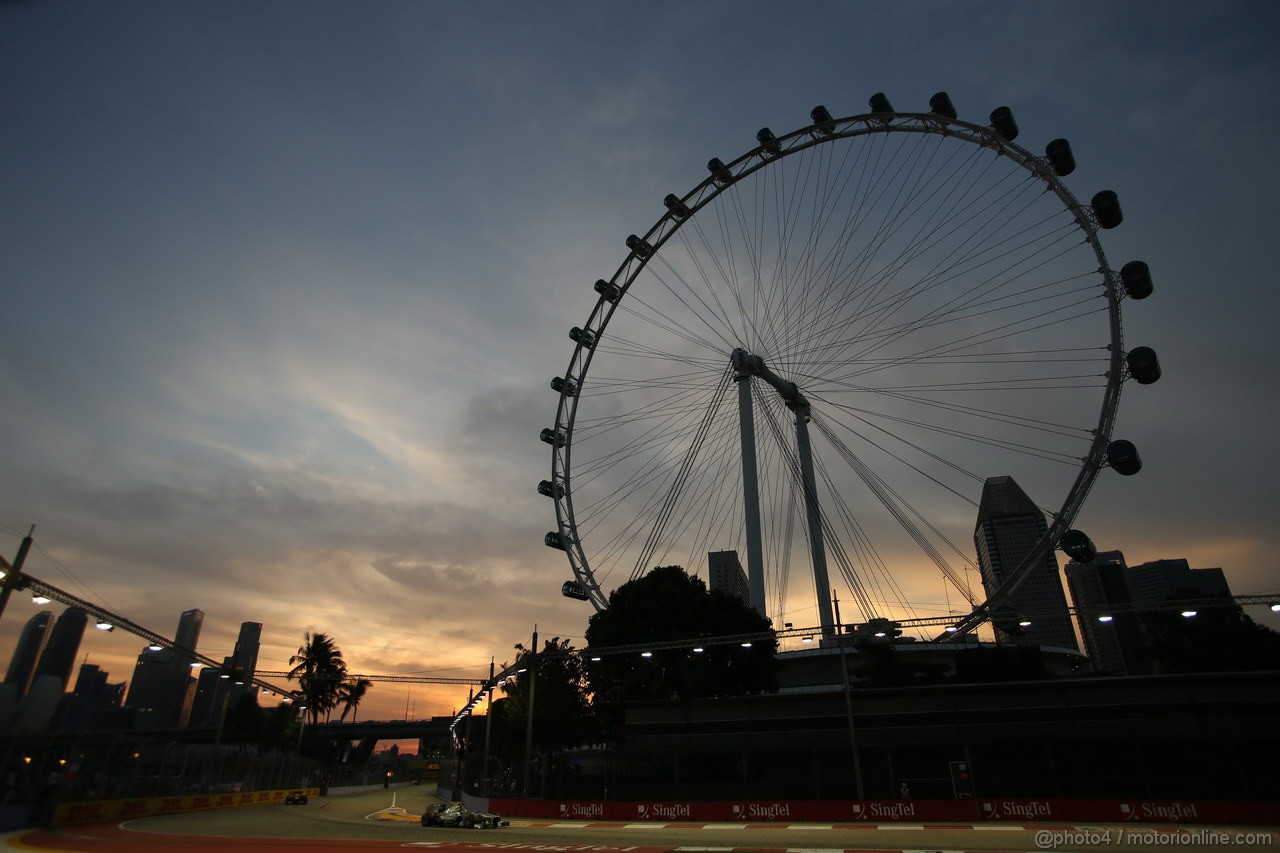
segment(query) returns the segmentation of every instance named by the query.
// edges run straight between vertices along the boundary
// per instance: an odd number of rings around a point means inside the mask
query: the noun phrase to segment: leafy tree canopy
[[[644,699],[686,699],[772,692],[776,690],[777,642],[770,621],[736,597],[717,591],[709,591],[702,580],[690,575],[680,566],[655,567],[651,572],[612,591],[608,608],[592,616],[585,636],[590,648],[767,632],[768,638],[755,641],[749,649],[736,645],[707,645],[702,653],[692,652],[692,646],[655,651],[649,659],[636,654],[607,655],[589,665],[589,685],[597,700],[609,702]]]
[[[347,665],[334,639],[323,632],[305,632],[304,643],[288,662],[293,666],[288,675],[289,679],[298,678],[307,706],[307,714],[314,723],[334,709],[339,702],[342,681],[347,671]]]
[[[587,690],[586,672],[580,654],[567,639],[553,638],[546,640],[541,654],[534,655],[522,645],[517,645],[517,665],[528,669],[502,688],[507,697],[494,703],[494,744],[505,754],[514,757],[522,752],[528,715],[532,671],[537,671],[536,685],[533,689],[534,724],[534,749],[540,753],[555,752],[594,740],[596,729]]]

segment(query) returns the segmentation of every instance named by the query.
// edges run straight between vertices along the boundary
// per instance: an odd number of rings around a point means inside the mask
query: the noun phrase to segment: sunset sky
[[[37,527],[27,572],[167,635],[188,607],[206,612],[199,651],[216,658],[229,654],[241,621],[264,623],[261,669],[283,669],[308,630],[334,635],[354,672],[479,677],[533,631],[581,641],[591,607],[559,595],[569,567],[541,538],[555,523],[551,503],[533,490],[551,466],[537,432],[554,421],[556,397],[547,385],[571,356],[567,329],[587,319],[594,281],[618,268],[626,235],[646,230],[663,211],[662,198],[705,179],[707,158],[742,154],[765,124],[780,132],[805,125],[817,103],[839,116],[865,112],[868,95],[884,90],[899,110],[925,110],[933,92],[948,90],[962,117],[980,121],[1001,103],[1014,109],[1028,149],[1069,136],[1081,169],[1065,180],[1082,199],[1105,187],[1119,193],[1127,221],[1102,239],[1110,258],[1150,263],[1156,295],[1124,309],[1125,343],[1157,348],[1166,376],[1154,386],[1125,388],[1116,433],[1139,444],[1147,468],[1131,479],[1104,472],[1078,520],[1102,549],[1122,549],[1131,564],[1170,556],[1224,569],[1235,594],[1280,592],[1274,353],[1278,176],[1280,11],[1270,2],[1034,2],[576,3],[247,1],[199,2],[0,1],[0,280],[6,312],[0,347],[0,552],[11,558],[29,525]],[[466,701],[466,688],[376,685],[358,713],[362,720],[448,713]],[[142,641],[89,630],[80,656],[126,680]],[[19,593],[0,619],[0,666],[35,607]],[[936,577],[902,582],[930,602],[941,593]]]

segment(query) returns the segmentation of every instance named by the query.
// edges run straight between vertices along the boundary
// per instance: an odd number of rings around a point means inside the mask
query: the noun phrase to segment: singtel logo
[[[562,803],[560,806],[560,813],[562,817],[585,818],[598,818],[603,817],[603,804],[599,803]]]
[[[789,803],[751,803],[743,805],[734,805],[732,811],[737,819],[753,819],[775,820],[781,817],[790,817]]]
[[[1140,804],[1142,817],[1178,820],[1190,818],[1198,818],[1195,804],[1190,804],[1178,802],[1163,804],[1144,802]]]
[[[692,808],[686,803],[645,803],[638,806],[639,817],[643,819],[664,819],[669,820],[690,818]]]
[[[871,818],[897,820],[907,817],[916,817],[915,804],[902,802],[888,803],[873,802],[866,805],[856,804],[851,807],[856,819],[865,820]]]
[[[1030,818],[1051,816],[1052,812],[1049,803],[1045,801],[1022,802],[1002,801],[992,802],[988,801],[983,803],[984,816],[990,819],[998,820],[1005,817],[1013,817],[1026,819]]]

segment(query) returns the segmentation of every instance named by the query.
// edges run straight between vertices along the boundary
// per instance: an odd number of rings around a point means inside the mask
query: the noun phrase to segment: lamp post
[[[525,745],[522,790],[522,798],[528,799],[529,793],[532,749],[535,692],[536,686],[538,633],[536,624],[532,636],[531,648],[528,655],[529,661],[528,668],[530,675]]]

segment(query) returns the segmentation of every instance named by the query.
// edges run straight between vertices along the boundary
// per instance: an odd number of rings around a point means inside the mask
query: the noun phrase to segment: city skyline
[[[51,3],[7,4],[0,81],[16,132],[0,141],[0,178],[6,187],[0,271],[12,314],[0,354],[4,401],[0,552],[10,559],[30,524],[37,525],[27,572],[163,633],[184,607],[204,610],[203,655],[229,657],[242,622],[264,624],[259,669],[283,670],[308,629],[333,635],[354,672],[482,676],[533,631],[580,641],[591,607],[559,595],[569,571],[562,554],[540,544],[554,522],[550,503],[533,489],[551,466],[538,434],[555,416],[549,382],[569,360],[568,327],[585,319],[592,284],[622,261],[624,237],[652,224],[667,192],[683,192],[706,175],[705,162],[746,151],[759,127],[799,128],[817,103],[842,116],[865,111],[868,96],[884,90],[899,109],[925,109],[932,93],[947,89],[964,119],[1010,105],[1032,150],[1061,135],[1071,140],[1080,168],[1065,181],[1081,199],[1109,187],[1121,196],[1126,222],[1102,240],[1114,264],[1140,257],[1152,265],[1156,294],[1125,313],[1126,344],[1155,346],[1166,371],[1159,385],[1125,390],[1115,436],[1137,442],[1147,466],[1134,478],[1103,471],[1077,522],[1102,550],[1123,550],[1135,564],[1176,556],[1223,568],[1238,594],[1276,592],[1270,473],[1280,467],[1266,430],[1277,414],[1268,363],[1274,175],[1266,166],[1279,117],[1269,108],[1278,61],[1267,47],[1279,14],[1260,2],[1215,11],[1196,4],[1075,5],[1025,4],[961,10],[911,3],[865,8],[815,2],[778,19],[765,4],[658,5],[644,21],[613,8],[438,7],[391,3],[374,10],[287,2],[184,9],[145,2],[121,9]],[[449,712],[467,701],[465,689],[374,685],[360,719]],[[137,657],[136,638],[88,630],[78,655],[123,678]],[[943,613],[961,602],[926,565],[902,562],[902,586],[926,613]],[[0,623],[0,655],[7,661],[33,608],[16,593]],[[798,577],[779,623],[814,624],[811,587]]]

